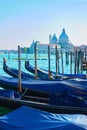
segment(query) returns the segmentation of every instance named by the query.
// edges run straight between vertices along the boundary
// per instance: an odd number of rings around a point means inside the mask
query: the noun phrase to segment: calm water
[[[6,76],[10,76],[6,74],[3,70],[3,58],[6,58],[7,64],[9,67],[13,68],[18,69],[18,59],[17,61],[18,57],[18,54],[15,54],[11,53],[10,56],[7,52],[6,54],[4,53],[0,53],[0,75]],[[48,55],[46,54],[40,54],[36,57],[38,58],[37,62],[37,66],[45,69],[48,69]],[[29,55],[23,54],[21,54],[21,60],[22,58],[21,63],[21,70],[27,72],[28,74],[28,72],[25,68],[25,60],[23,59],[31,59],[29,60],[30,64],[34,66],[34,55],[32,54],[27,54]],[[63,55],[63,63],[64,73],[70,73],[70,61],[69,64],[66,64],[65,52]],[[50,62],[51,66],[51,70],[54,71],[56,70],[56,66],[55,62],[56,64],[55,60],[55,58],[56,60],[55,55],[51,55],[51,59]],[[62,66],[61,57],[59,60],[59,72],[62,72]],[[74,61],[72,64],[72,73],[74,73]],[[70,55],[69,58],[70,60]]]

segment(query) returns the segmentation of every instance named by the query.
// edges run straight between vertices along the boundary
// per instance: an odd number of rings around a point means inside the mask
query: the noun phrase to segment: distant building
[[[34,41],[34,39],[29,49],[30,54],[31,53],[34,53],[34,48],[36,43],[37,45],[37,49],[38,53],[47,53],[47,45],[49,44],[41,44],[37,41]]]
[[[82,45],[78,46],[76,46],[74,47],[83,51],[83,52],[86,51],[87,53],[87,45]]]
[[[27,47],[21,47],[21,53],[29,53],[29,48]]]
[[[60,48],[66,49],[67,47],[67,50],[72,50],[74,47],[72,43],[70,43],[69,38],[65,31],[65,29],[63,29],[61,34],[60,35],[58,39],[56,35],[57,34],[53,34],[53,36],[51,35],[49,35],[49,43],[47,44],[48,43],[44,44],[46,43],[42,44],[37,41],[35,41],[37,42],[33,41],[29,49],[30,54],[31,53],[34,53],[34,44],[37,43],[38,51],[40,53],[47,53],[48,51],[48,45],[50,45],[51,50],[50,48],[51,52],[52,53],[56,52],[54,51],[55,47],[55,45],[57,45],[59,49]]]
[[[34,47],[36,43],[37,45],[37,49],[38,53],[48,53],[48,45],[49,45],[50,45],[50,52],[53,54],[55,53],[55,44],[53,44],[51,45],[49,44],[43,44],[37,41],[33,41],[29,49],[30,54],[31,53],[34,53]],[[60,47],[59,45],[58,48]]]
[[[62,32],[62,34],[60,34],[59,39],[59,43],[61,46],[61,48],[64,48],[69,47],[69,38],[65,31],[65,29],[63,29]]]
[[[56,34],[52,35],[54,36],[49,35],[49,43],[52,44],[59,44],[58,37],[57,39]]]
[[[64,27],[62,31],[62,32],[59,37],[58,39],[55,33],[53,36],[49,35],[49,43],[52,44],[57,44],[58,45],[62,47],[60,48],[65,48],[72,49],[73,47],[72,43],[70,43],[68,35],[66,33]]]
[[[33,43],[32,41],[31,45],[29,49],[29,53],[34,53],[34,45],[35,43],[33,39]]]

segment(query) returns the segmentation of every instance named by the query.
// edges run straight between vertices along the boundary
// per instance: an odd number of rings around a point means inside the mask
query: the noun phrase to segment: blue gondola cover
[[[23,106],[24,107],[21,107],[4,116],[0,117],[0,130],[83,130],[87,129],[87,117],[86,115],[76,114],[70,115],[72,114],[54,114],[42,111],[27,107]]]

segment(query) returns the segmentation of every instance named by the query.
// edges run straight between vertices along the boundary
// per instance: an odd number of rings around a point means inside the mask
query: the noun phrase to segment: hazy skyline
[[[71,42],[75,45],[87,44],[87,0],[0,0],[0,47],[1,45],[0,49],[17,49],[18,44],[19,45],[22,47],[26,46],[27,47],[31,44],[33,40],[39,41],[42,43],[49,43],[49,34],[52,34],[53,36],[54,32],[58,38],[61,33],[63,28],[65,28],[67,34],[68,34],[70,42]]]

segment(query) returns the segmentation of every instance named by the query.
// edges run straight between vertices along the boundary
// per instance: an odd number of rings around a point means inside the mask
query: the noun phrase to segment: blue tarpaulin
[[[86,115],[76,114],[54,114],[47,112],[46,112],[32,108],[27,107],[23,106],[15,110],[4,116],[0,117],[0,130],[83,130],[87,129],[87,117]]]

